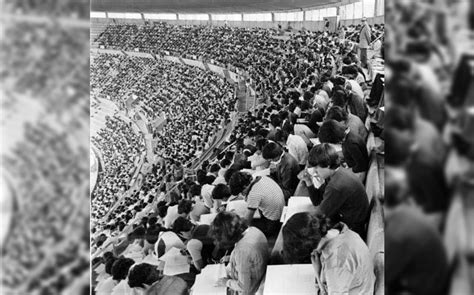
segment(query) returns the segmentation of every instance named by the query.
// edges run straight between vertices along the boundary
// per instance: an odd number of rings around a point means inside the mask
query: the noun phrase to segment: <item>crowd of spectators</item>
[[[204,71],[200,69],[163,60],[158,61],[149,58],[129,57],[107,54],[100,54],[94,58],[91,69],[91,92],[98,97],[106,97],[120,105],[121,99],[130,97],[135,98],[134,105],[138,105],[147,115],[148,120],[153,121],[164,113],[166,122],[161,130],[154,133],[154,140],[156,140],[155,152],[164,160],[171,162],[164,174],[152,173],[145,175],[144,182],[155,186],[163,180],[163,176],[171,173],[174,162],[183,169],[183,164],[189,164],[201,155],[206,148],[210,146],[213,133],[218,131],[228,120],[235,104],[235,100],[232,85],[213,73]],[[130,167],[125,166],[122,175],[112,168],[113,177],[99,173],[99,186],[94,192],[93,218],[103,216],[117,199],[114,195],[121,189],[123,194],[127,190],[131,175],[126,174],[127,168],[133,168],[133,160]],[[139,193],[135,192],[128,197],[124,206],[128,207],[139,203]],[[112,142],[119,141],[123,134],[116,134],[113,128],[106,133],[115,134]],[[112,144],[100,144],[99,149],[109,149]],[[115,183],[113,190],[107,189],[109,180]],[[142,193],[147,194],[150,189],[142,187]],[[124,156],[129,152],[125,149],[120,148]],[[103,158],[110,158],[110,152],[106,152]],[[112,220],[117,216],[112,213],[108,220]],[[96,202],[95,193],[100,194],[100,198]],[[96,213],[96,207],[100,209],[101,213]],[[116,212],[124,208],[119,206]]]
[[[12,1],[7,0],[4,4],[4,8],[6,12],[18,15],[34,16],[57,17],[55,18],[61,17],[71,19],[79,19],[88,20],[90,11],[90,2],[85,0],[54,1],[44,1],[40,2],[28,0]]]
[[[208,264],[223,259],[228,262],[222,283],[235,292],[254,293],[258,288],[269,263],[312,263],[324,270],[315,274],[319,287],[327,292],[373,293],[375,285],[374,265],[365,241],[369,212],[369,203],[364,184],[370,161],[366,143],[369,131],[380,133],[371,122],[374,113],[382,105],[381,96],[370,98],[372,79],[361,67],[354,47],[338,39],[337,34],[317,32],[302,32],[286,41],[271,38],[273,30],[256,28],[250,29],[219,27],[179,26],[160,23],[152,26],[112,25],[97,39],[104,47],[132,51],[136,48],[157,54],[165,54],[162,50],[183,56],[193,55],[246,69],[266,99],[253,112],[249,111],[240,118],[228,140],[226,149],[194,171],[193,177],[183,173],[182,161],[175,161],[166,154],[153,164],[151,177],[145,176],[145,186],[134,192],[139,204],[123,204],[103,231],[94,232],[92,241],[97,278],[92,279],[97,293],[110,292],[115,288],[142,289],[160,293],[163,284],[171,285],[175,294],[185,294],[193,284],[196,275]],[[305,213],[294,215],[282,229],[281,220],[284,206],[296,195],[298,190],[305,189],[314,207],[315,215]],[[175,259],[188,255],[189,269],[181,274],[164,277],[155,267],[170,254],[173,247],[182,249]],[[280,231],[284,242],[275,256],[268,256]],[[358,267],[341,276],[344,264],[356,262]],[[347,247],[345,252],[332,255],[337,247]],[[313,238],[307,241],[309,232]]]
[[[2,136],[2,152],[1,169],[9,173],[16,206],[11,215],[11,225],[1,252],[2,267],[1,276],[2,294],[89,294],[89,282],[79,286],[77,293],[67,292],[66,288],[75,283],[78,277],[89,272],[89,167],[87,159],[89,154],[89,8],[89,1],[75,1],[6,1],[2,3],[2,46],[0,52],[3,67],[0,71],[2,82],[2,128],[9,128],[9,133],[16,133],[16,137]],[[28,113],[33,107],[40,116]]]
[[[141,134],[136,134],[132,127],[117,115],[110,117],[106,117],[105,127],[98,131],[97,135],[91,138],[91,142],[101,151],[104,162],[98,174],[98,180],[91,197],[92,206],[91,215],[93,220],[103,217],[122,194],[128,190],[133,176],[137,168],[138,163],[145,149],[143,137]]]
[[[391,105],[387,110],[385,119],[386,157],[386,203],[385,255],[387,264],[385,275],[387,289],[391,292],[404,292],[422,294],[457,294],[473,292],[461,278],[463,274],[457,270],[453,272],[451,267],[457,268],[465,258],[461,255],[454,258],[454,253],[465,246],[453,242],[466,238],[467,233],[460,229],[458,224],[466,222],[466,216],[459,211],[448,214],[453,205],[463,206],[464,193],[460,193],[459,188],[472,181],[472,142],[468,135],[473,116],[466,111],[469,107],[466,98],[460,95],[467,85],[461,85],[460,81],[471,81],[465,76],[456,74],[456,67],[461,67],[459,56],[467,50],[462,46],[468,40],[459,41],[460,30],[467,30],[467,19],[459,15],[459,7],[466,7],[467,3],[440,2],[435,5],[426,1],[408,1],[390,4],[387,8],[390,13],[386,20],[388,34],[387,47],[387,70],[390,74],[386,82],[386,102]],[[449,285],[450,273],[456,273]],[[472,193],[471,186],[463,192]],[[424,267],[414,269],[415,265]],[[453,18],[452,11],[457,11]]]
[[[12,155],[5,156],[4,162],[15,184],[14,191],[17,207],[13,213],[12,226],[5,243],[2,247],[3,274],[1,284],[8,290],[21,290],[25,292],[47,288],[56,292],[65,287],[57,288],[47,283],[34,283],[41,282],[45,274],[53,280],[60,270],[55,268],[57,261],[54,257],[64,257],[61,266],[77,266],[76,272],[88,271],[88,267],[86,259],[89,236],[86,230],[88,211],[88,205],[84,206],[87,194],[86,190],[81,190],[81,179],[88,175],[88,166],[83,162],[77,162],[73,160],[87,157],[88,151],[84,149],[77,150],[71,147],[68,136],[58,131],[46,123],[39,121],[36,125],[29,124],[25,126],[25,140],[19,143],[15,148]],[[63,279],[65,286],[74,279],[74,273],[69,273],[68,279]],[[75,229],[76,234],[71,238],[71,229]],[[83,258],[82,264],[77,260],[82,254]],[[67,250],[66,243],[71,249]]]
[[[14,93],[34,97],[53,113],[61,113],[62,110],[71,108],[89,94],[88,82],[89,60],[82,57],[88,53],[88,46],[84,46],[83,40],[87,40],[89,33],[88,28],[78,28],[74,27],[68,28],[61,27],[51,22],[35,23],[19,22],[14,24],[5,26],[5,36],[10,36],[3,46],[1,54],[4,65],[0,72],[7,88],[12,89]],[[38,97],[46,99],[38,99]]]
[[[190,26],[174,25],[162,22],[155,22],[142,25],[130,24],[109,25],[104,32],[99,35],[96,40],[100,46],[111,49],[118,49],[129,51],[151,52],[160,55],[172,55],[199,58],[219,65],[230,66],[243,69],[249,73],[253,81],[257,82],[257,91],[269,93],[270,96],[281,90],[281,85],[297,84],[302,80],[302,76],[307,75],[307,70],[316,67],[321,69],[325,67],[327,63],[337,62],[342,65],[342,60],[337,61],[337,56],[343,56],[353,51],[355,43],[349,40],[357,40],[360,26],[357,25],[347,39],[340,37],[338,33],[303,31],[293,35],[287,40],[272,37],[278,33],[276,29],[230,27],[224,26]],[[373,26],[372,35],[373,41],[382,36],[384,31],[384,25]]]

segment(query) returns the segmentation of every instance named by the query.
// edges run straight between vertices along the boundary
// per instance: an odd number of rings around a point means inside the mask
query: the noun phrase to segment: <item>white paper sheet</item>
[[[285,218],[283,222],[284,225],[287,222],[290,217],[297,213],[304,212],[308,212],[314,209],[314,205],[312,203],[309,197],[294,197],[296,196],[289,198],[287,209],[285,213]]]
[[[271,265],[267,267],[265,282],[263,293],[265,295],[286,294],[313,295],[317,294],[317,288],[315,284],[315,275],[314,270],[311,264],[296,264],[292,265]]]
[[[203,269],[199,275],[197,275],[195,283],[192,288],[192,295],[226,295],[226,286],[216,286],[218,278],[222,276],[223,272],[225,276],[225,266],[222,264],[209,264]]]
[[[174,247],[164,254],[160,259],[165,262],[164,270],[163,273],[170,276],[178,274],[185,273],[189,272],[190,267],[187,256],[181,254],[179,248]]]

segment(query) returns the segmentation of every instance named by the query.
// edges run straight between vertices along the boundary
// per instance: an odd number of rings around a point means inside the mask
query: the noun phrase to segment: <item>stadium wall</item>
[[[257,27],[262,28],[276,28],[281,24],[282,29],[286,29],[289,25],[295,30],[300,30],[304,28],[311,31],[319,31],[323,30],[325,23],[324,21],[297,21],[293,22],[283,21],[285,22],[277,21],[219,21],[179,20],[147,20],[151,22],[165,22],[176,25],[201,25],[222,26],[226,25],[232,27],[236,27],[253,28]],[[105,23],[128,24],[136,24],[138,25],[146,23],[141,19],[115,19],[93,18],[92,17],[91,22],[96,23]],[[367,20],[370,25],[379,24],[383,24],[385,20],[383,16],[376,16],[378,17],[367,18]],[[361,24],[361,19],[349,19],[347,20],[340,20],[340,24],[345,26]]]

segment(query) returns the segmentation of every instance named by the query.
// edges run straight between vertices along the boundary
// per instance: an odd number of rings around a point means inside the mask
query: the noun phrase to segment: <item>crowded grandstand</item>
[[[159,4],[148,10],[119,12],[120,3],[106,11],[93,11],[91,23],[91,98],[94,115],[91,145],[99,163],[97,183],[91,194],[91,218],[92,288],[96,294],[226,294],[273,294],[277,292],[380,294],[384,293],[384,222],[382,204],[384,193],[384,49],[383,1],[368,1],[315,7],[302,0],[303,10],[272,11],[267,7],[241,13],[213,14],[218,5],[201,4],[210,14],[161,13]],[[104,106],[111,101],[118,107],[113,111]],[[295,276],[278,278],[292,269]]]

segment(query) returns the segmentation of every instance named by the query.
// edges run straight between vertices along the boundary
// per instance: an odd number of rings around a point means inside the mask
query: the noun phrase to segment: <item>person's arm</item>
[[[351,168],[354,173],[365,172],[368,170],[368,161],[366,160],[369,156],[365,157],[364,156],[359,148],[355,143],[349,142],[344,144],[343,154],[347,164]]]
[[[309,193],[309,195],[310,199],[314,206],[319,206],[321,203],[322,202],[326,186],[326,183],[325,183],[318,189],[314,187],[314,185],[307,186]]]
[[[252,208],[248,207],[247,209],[247,213],[246,218],[248,224],[251,224],[252,221],[256,211],[256,208]]]
[[[297,182],[295,186],[293,177],[294,169],[293,167],[289,167],[289,165],[285,165],[281,167],[279,167],[280,178],[280,182],[281,188],[285,196],[285,200],[288,200],[290,196],[291,197],[295,190],[298,183]]]
[[[328,217],[334,216],[339,210],[349,196],[341,194],[339,190],[333,186],[328,185],[325,189],[323,199],[318,209],[318,213],[322,213]]]
[[[204,265],[204,263],[202,259],[202,255],[201,253],[203,246],[202,242],[196,239],[193,239],[189,240],[186,247],[191,256],[193,263],[196,268],[196,269],[200,271]]]
[[[340,294],[349,295],[350,288],[354,278],[354,274],[355,270],[350,270],[345,266],[338,266],[334,267],[329,267],[325,270],[324,277],[326,278],[327,290],[327,294]]]
[[[258,275],[257,273],[259,270],[253,267],[254,263],[249,256],[249,252],[241,253],[240,251],[235,254],[236,262],[235,267],[238,277],[237,279],[231,279],[227,281],[227,286],[231,289],[236,291],[243,295],[250,295],[252,290],[252,279],[256,279]]]

